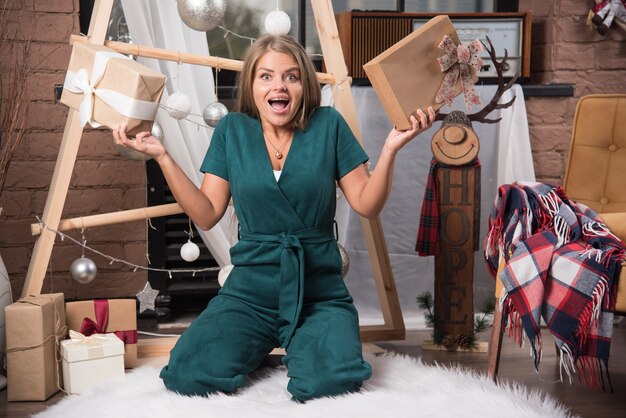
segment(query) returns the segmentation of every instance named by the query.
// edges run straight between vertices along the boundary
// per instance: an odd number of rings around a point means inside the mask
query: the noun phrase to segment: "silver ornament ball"
[[[284,35],[288,34],[291,28],[291,22],[288,14],[281,10],[275,10],[267,14],[264,25],[266,32],[272,35]]]
[[[128,159],[140,161],[147,161],[151,159],[151,157],[145,154],[140,152],[123,146],[118,144],[114,143],[115,148],[120,155]],[[162,129],[158,123],[154,122],[152,127],[151,134],[153,136],[161,142],[163,142],[164,136]]]
[[[183,22],[192,29],[199,31],[210,31],[217,27],[223,20],[226,10],[226,0],[177,0],[177,7],[179,15]]]
[[[178,120],[187,117],[191,109],[191,101],[189,97],[183,93],[176,92],[169,96],[165,104],[166,109],[169,115],[173,118]]]
[[[343,246],[339,244],[337,244],[339,250],[341,262],[341,276],[345,278],[349,270],[350,261],[347,252]]]
[[[77,259],[71,264],[70,268],[70,272],[72,279],[76,282],[81,284],[85,284],[89,283],[95,279],[97,272],[97,266],[90,258],[82,257]]]
[[[164,139],[164,133],[161,126],[155,121],[153,124],[151,131],[151,135],[158,139],[162,143]]]
[[[216,127],[219,121],[227,114],[228,114],[228,110],[225,105],[219,102],[213,102],[206,106],[203,112],[203,118],[205,122],[211,127]]]

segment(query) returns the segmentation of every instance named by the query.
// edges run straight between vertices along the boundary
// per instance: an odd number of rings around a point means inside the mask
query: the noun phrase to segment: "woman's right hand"
[[[167,151],[161,142],[148,131],[138,133],[135,137],[135,139],[129,139],[126,134],[127,124],[119,124],[113,131],[113,136],[115,140],[115,143],[121,146],[129,148],[147,155],[152,158],[158,163],[167,155]]]

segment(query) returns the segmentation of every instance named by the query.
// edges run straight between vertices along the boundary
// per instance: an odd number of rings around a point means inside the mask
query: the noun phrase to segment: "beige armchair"
[[[574,119],[569,157],[564,182],[564,189],[570,199],[584,204],[597,211],[612,233],[626,242],[626,94],[585,95],[578,102]],[[488,374],[495,378],[498,370],[503,331],[501,324],[501,316],[497,302],[488,355]],[[616,314],[626,315],[626,267],[623,263],[616,300]],[[499,296],[503,286],[500,280],[496,280],[496,300]]]

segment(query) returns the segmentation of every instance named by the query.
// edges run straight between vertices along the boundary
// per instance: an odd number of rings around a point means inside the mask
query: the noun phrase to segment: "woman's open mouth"
[[[280,97],[278,98],[268,99],[268,103],[273,110],[277,113],[284,113],[287,109],[290,102],[289,98],[285,97]]]

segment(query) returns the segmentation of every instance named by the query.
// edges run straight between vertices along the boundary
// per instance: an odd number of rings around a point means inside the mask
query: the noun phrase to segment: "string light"
[[[166,269],[143,266],[132,263],[122,259],[119,259],[103,253],[82,243],[78,240],[70,236],[52,228],[46,224],[38,217],[36,217],[39,224],[42,229],[44,228],[58,235],[62,241],[67,238],[74,243],[82,247],[83,251],[86,249],[110,261],[110,264],[119,263],[127,266],[133,269],[133,273],[139,270],[161,272],[169,273],[168,274],[171,279],[173,273],[193,273],[194,277],[196,273],[222,270],[220,267],[210,267],[199,269]]]
[[[197,122],[189,118],[189,116],[198,117],[198,118],[202,118],[204,117],[200,114],[193,113],[189,112],[187,117],[182,118],[178,120],[180,120],[184,119],[188,122],[198,125],[199,127],[203,127],[209,129],[215,129],[205,124]],[[159,107],[167,111],[170,110],[175,110],[163,104],[159,104]]]
[[[224,38],[225,38],[230,35],[237,37],[241,39],[249,40],[251,44],[257,39],[250,37],[242,35],[241,35],[230,30],[219,24],[218,28],[224,31]]]

